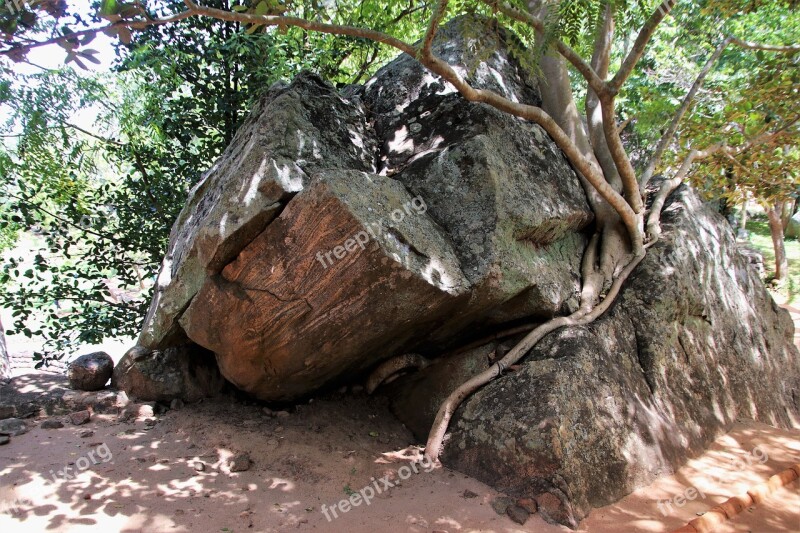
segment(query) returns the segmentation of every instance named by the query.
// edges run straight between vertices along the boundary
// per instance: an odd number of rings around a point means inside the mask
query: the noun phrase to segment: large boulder
[[[585,238],[579,231],[594,219],[579,180],[561,152],[541,128],[484,105],[470,104],[408,57],[400,57],[378,73],[365,87],[350,87],[341,94],[313,75],[304,74],[287,86],[276,86],[256,107],[227,150],[192,193],[173,230],[157,289],[137,349],[155,351],[195,344],[214,353],[223,376],[243,390],[262,400],[291,401],[341,377],[354,376],[380,361],[426,343],[448,344],[460,330],[531,317],[547,318],[576,308],[580,265]],[[537,85],[503,47],[494,42],[495,51],[472,71],[465,64],[475,43],[458,37],[466,32],[463,19],[445,28],[435,46],[437,53],[458,64],[476,86],[498,90],[519,102],[539,104]]]
[[[115,368],[113,384],[142,399],[196,398],[219,391],[224,379],[262,400],[292,401],[338,381],[354,381],[385,359],[411,351],[427,356],[455,353],[387,386],[395,410],[422,439],[442,399],[463,381],[491,364],[509,345],[496,343],[472,350],[459,349],[503,327],[569,313],[578,307],[581,259],[594,220],[579,179],[559,149],[541,128],[481,104],[466,103],[450,86],[404,55],[382,69],[364,86],[339,91],[310,73],[272,89],[257,105],[229,147],[195,189],[175,225],[154,298],[138,343]],[[516,497],[535,497],[545,518],[574,526],[594,507],[611,503],[698,452],[737,417],[751,417],[776,425],[788,425],[800,408],[800,363],[787,314],[777,307],[737,249],[730,227],[684,187],[671,196],[665,210],[664,234],[629,279],[613,308],[591,326],[560,330],[546,337],[516,368],[469,397],[455,415],[443,457],[445,463]],[[474,32],[475,19],[459,19],[443,28],[433,48],[476,87],[493,89],[520,103],[539,104],[539,89],[505,47],[504,31]],[[496,35],[498,41],[478,43],[467,35]],[[477,64],[469,60],[482,45],[487,47]]]
[[[683,186],[668,199],[664,213],[664,234],[630,277],[613,308],[590,326],[562,329],[547,336],[527,355],[518,371],[505,374],[470,397],[456,413],[443,457],[444,463],[513,496],[535,497],[544,518],[574,526],[593,508],[608,505],[699,453],[738,418],[755,419],[774,426],[789,427],[800,413],[800,355],[793,343],[793,324],[787,312],[776,305],[745,258],[738,253],[732,230],[723,218],[701,203],[693,191]],[[420,396],[420,376],[408,384]],[[439,403],[438,390],[430,391],[431,403]],[[433,372],[435,364],[421,373]]]
[[[374,171],[375,154],[363,109],[338,95],[328,84],[312,74],[301,74],[289,87],[278,83],[258,102],[235,136],[231,144],[190,193],[187,204],[174,224],[167,252],[157,280],[156,291],[137,344],[149,349],[162,349],[185,342],[186,338],[178,324],[178,319],[209,276],[217,274],[230,262],[280,214],[292,197],[309,183],[310,177],[323,167]]]

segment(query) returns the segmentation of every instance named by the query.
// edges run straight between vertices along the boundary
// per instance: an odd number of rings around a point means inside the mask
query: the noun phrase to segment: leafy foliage
[[[74,60],[62,69],[24,76],[9,70],[0,101],[9,119],[0,133],[7,136],[0,152],[0,186],[7,201],[0,209],[0,228],[8,240],[26,229],[24,243],[34,251],[28,256],[9,256],[0,277],[0,305],[14,310],[13,332],[47,339],[46,351],[35,355],[41,364],[70,352],[80,344],[100,342],[106,336],[126,336],[138,333],[172,224],[192,187],[232,138],[250,103],[277,80],[290,78],[303,69],[313,69],[343,84],[365,77],[389,54],[365,40],[312,34],[294,28],[285,32],[245,32],[238,24],[195,17],[175,24],[149,27],[121,40],[117,48],[118,60],[114,75],[79,75],[70,65],[82,66]],[[379,3],[350,3],[350,15],[331,6],[325,16],[342,23],[346,16],[362,22],[369,19],[419,26],[404,19],[423,16],[423,8],[397,6],[378,13]],[[126,3],[104,3],[102,15],[113,23],[117,16],[157,18],[180,8],[182,1],[153,2],[147,8],[113,15],[113,9],[125,9]],[[213,0],[205,4],[228,10],[228,0]],[[88,113],[93,119],[91,125],[78,119]],[[55,31],[57,36],[73,30],[62,28]],[[82,40],[73,51],[85,51]],[[39,35],[32,27],[25,36]],[[298,3],[293,9],[311,9]]]

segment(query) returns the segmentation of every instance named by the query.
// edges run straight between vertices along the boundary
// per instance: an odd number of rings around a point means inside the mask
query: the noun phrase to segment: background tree
[[[101,18],[84,18],[65,2],[29,2],[23,10],[12,13],[6,4],[3,21],[16,20],[16,30],[5,35],[5,57],[24,63],[33,42],[56,42],[64,47],[67,61],[63,69],[22,76],[3,64],[7,77],[1,99],[9,118],[3,129],[5,140],[0,157],[0,183],[6,200],[0,212],[0,224],[11,238],[19,227],[36,228],[43,243],[33,258],[10,257],[0,278],[6,285],[0,304],[15,311],[12,333],[46,337],[45,351],[34,355],[40,365],[69,353],[82,344],[99,342],[107,336],[136,335],[147,308],[154,277],[164,252],[169,231],[192,186],[228,144],[251,103],[278,80],[290,78],[303,69],[317,70],[342,84],[364,78],[389,54],[365,39],[311,33],[295,28],[282,32],[244,31],[241,23],[198,17],[167,25],[149,24],[132,33],[112,20],[113,32],[119,39],[113,75],[77,74],[80,69],[95,61],[90,28],[103,25]],[[155,18],[183,5],[178,1],[123,5],[126,14]],[[387,9],[380,15],[389,23],[401,25],[421,9],[410,5]],[[88,108],[95,115],[92,126],[79,126],[74,119]],[[227,0],[209,2],[222,10],[230,7]],[[357,13],[359,21],[376,15],[368,10]]]

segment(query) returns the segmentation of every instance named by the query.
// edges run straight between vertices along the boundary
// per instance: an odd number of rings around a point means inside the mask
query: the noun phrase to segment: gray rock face
[[[94,391],[102,389],[110,379],[113,371],[114,365],[113,359],[106,352],[97,352],[83,355],[71,362],[68,367],[68,377],[70,385],[74,390],[90,391]]]
[[[289,86],[275,85],[257,105],[237,133],[230,146],[190,193],[188,202],[173,227],[169,247],[161,268],[154,297],[139,339],[139,345],[151,349],[161,349],[184,342],[186,338],[176,321],[210,275],[217,273],[277,217],[291,198],[306,186],[314,173],[321,168],[341,168],[374,171],[374,149],[363,109],[338,95],[330,86],[314,75],[302,74]]]
[[[793,326],[788,313],[777,306],[745,259],[737,252],[733,233],[722,217],[702,205],[693,192],[683,186],[667,201],[663,236],[632,275],[612,310],[588,327],[563,329],[548,336],[527,356],[520,371],[507,374],[471,396],[457,412],[443,460],[449,466],[477,478],[510,495],[536,497],[541,514],[549,520],[575,526],[592,508],[610,504],[701,451],[738,418],[751,418],[783,428],[800,412],[800,356],[792,341]]]
[[[462,329],[535,316],[545,318],[574,309],[577,303],[578,271],[585,240],[580,232],[593,218],[578,178],[556,146],[540,128],[485,106],[466,103],[450,86],[432,77],[409,58],[399,57],[362,88],[350,88],[342,94],[312,75],[302,75],[289,86],[275,87],[255,109],[230,146],[198,186],[175,226],[157,290],[137,350],[161,352],[191,342],[213,352],[225,379],[259,399],[292,401],[344,375],[353,375],[422,343],[446,344]],[[435,46],[437,52],[457,63],[476,86],[495,89],[520,102],[539,103],[538,87],[501,46],[474,70],[466,61],[476,43],[463,38],[463,19],[445,28]]]

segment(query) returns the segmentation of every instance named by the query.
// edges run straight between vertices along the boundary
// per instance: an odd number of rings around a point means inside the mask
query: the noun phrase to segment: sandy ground
[[[389,413],[383,399],[349,393],[334,395],[292,408],[276,418],[264,412],[262,406],[238,397],[222,397],[155,416],[145,413],[129,421],[115,415],[97,415],[86,426],[72,426],[65,416],[61,429],[42,429],[43,419],[28,419],[31,430],[0,447],[0,533],[67,532],[275,532],[279,531],[362,532],[567,532],[567,528],[550,525],[534,514],[523,527],[494,512],[490,503],[499,495],[488,487],[464,475],[441,468],[412,474],[405,481],[398,478],[414,449],[411,434]],[[580,532],[669,532],[730,497],[748,489],[800,460],[800,429],[782,430],[743,420],[699,457],[692,460],[672,476],[662,478],[609,507],[594,510],[582,524]],[[768,502],[746,511],[715,531],[722,532],[800,532],[800,481],[776,492]],[[354,492],[363,491],[385,475],[392,488],[378,482],[382,490],[372,501],[326,519],[324,511]],[[230,473],[228,459],[244,451],[253,462],[248,471]],[[800,325],[800,312],[794,312],[795,323]],[[695,497],[682,502],[680,495]]]
[[[388,414],[382,399],[350,394],[335,396],[298,406],[285,416],[269,417],[260,406],[230,396],[197,404],[156,417],[125,421],[114,415],[97,415],[89,424],[55,429],[43,429],[39,419],[32,430],[0,448],[0,532],[70,531],[173,532],[373,531],[448,532],[567,532],[566,528],[547,524],[536,514],[522,527],[493,511],[491,501],[498,495],[485,485],[448,469],[423,470],[398,484],[399,469],[409,463],[402,458],[413,442],[408,432]],[[668,532],[729,497],[767,479],[772,474],[800,460],[800,434],[750,422],[738,425],[702,456],[690,462],[678,472],[636,492],[615,505],[595,510],[582,525],[583,532]],[[779,491],[768,503],[746,512],[718,531],[800,531],[800,490],[797,482]],[[371,501],[328,521],[321,510],[387,476],[392,485]],[[240,452],[249,452],[253,465],[245,472],[230,473],[227,460]],[[703,494],[682,506],[657,504],[685,492],[691,486]],[[66,479],[57,473],[72,465]],[[89,429],[91,436],[79,436]]]

